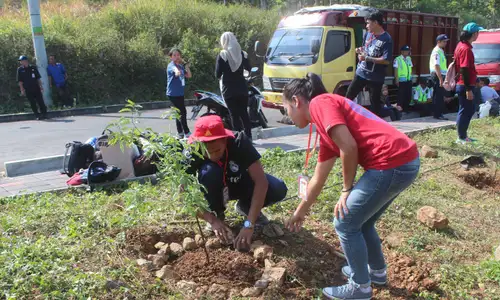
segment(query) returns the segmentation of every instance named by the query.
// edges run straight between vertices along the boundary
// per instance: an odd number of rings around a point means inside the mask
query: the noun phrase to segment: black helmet
[[[28,60],[28,57],[25,55],[21,55],[18,60],[19,61]]]

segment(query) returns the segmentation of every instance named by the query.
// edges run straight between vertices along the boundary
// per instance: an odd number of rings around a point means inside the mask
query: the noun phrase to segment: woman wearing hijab
[[[250,65],[247,57],[247,53],[243,51],[234,34],[230,32],[225,32],[221,37],[220,43],[223,49],[217,57],[216,61],[215,74],[220,83],[222,95],[228,107],[231,117],[233,125],[233,129],[237,131],[244,131],[248,138],[252,139],[251,132],[251,124],[247,109],[248,101],[248,90],[247,83],[243,74],[244,70],[250,71]]]

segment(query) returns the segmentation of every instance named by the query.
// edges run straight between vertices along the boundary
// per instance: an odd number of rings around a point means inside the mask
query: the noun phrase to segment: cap
[[[225,128],[224,129],[224,124],[220,116],[216,115],[207,115],[209,116],[204,116],[198,119],[195,124],[195,129],[193,134],[189,138],[189,142],[191,143],[195,141],[205,142],[209,142],[215,140],[229,137],[234,138],[233,132]]]
[[[24,55],[21,55],[18,59],[18,61],[28,60],[28,57]]]
[[[400,51],[410,51],[410,47],[407,45],[405,45],[401,47]]]
[[[445,34],[441,34],[437,36],[436,41],[436,42],[443,41],[448,41],[449,39],[447,35]]]
[[[479,32],[479,31],[484,29],[484,28],[479,26],[474,22],[470,22],[463,27],[463,31],[465,31],[469,33],[474,33]]]

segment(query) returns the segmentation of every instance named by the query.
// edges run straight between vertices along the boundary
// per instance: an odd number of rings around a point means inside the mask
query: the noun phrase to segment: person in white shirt
[[[489,86],[490,82],[491,81],[487,78],[480,78],[479,83],[480,90],[481,96],[481,102],[484,103],[490,100],[495,100],[500,103],[500,97],[498,93],[492,88]]]

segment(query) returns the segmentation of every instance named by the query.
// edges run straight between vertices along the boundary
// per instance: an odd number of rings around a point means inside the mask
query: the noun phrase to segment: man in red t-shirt
[[[420,164],[418,150],[415,142],[370,111],[342,96],[328,94],[319,77],[315,74],[310,74],[304,79],[295,79],[285,86],[283,94],[283,103],[290,117],[298,127],[303,128],[313,123],[321,137],[318,162],[314,174],[308,183],[305,195],[295,212],[285,224],[290,231],[299,231],[310,208],[319,195],[338,157],[342,161],[343,189],[334,210],[335,218],[335,227],[348,262],[341,272],[350,279],[346,285],[323,288],[323,294],[330,299],[371,299],[372,295],[371,283],[382,285],[386,283],[387,277],[386,266],[379,237],[375,228],[375,223],[397,196],[412,184],[418,173]],[[366,170],[357,183],[354,182],[358,164]]]
[[[457,143],[466,144],[475,140],[468,137],[467,132],[470,122],[475,111],[474,104],[474,93],[477,77],[477,73],[474,62],[474,55],[472,51],[472,43],[477,40],[479,33],[483,28],[472,22],[464,26],[460,37],[460,41],[457,46],[454,53],[456,70],[459,75],[459,79],[457,83],[456,91],[459,99],[459,109],[456,122],[457,126],[458,138]]]

